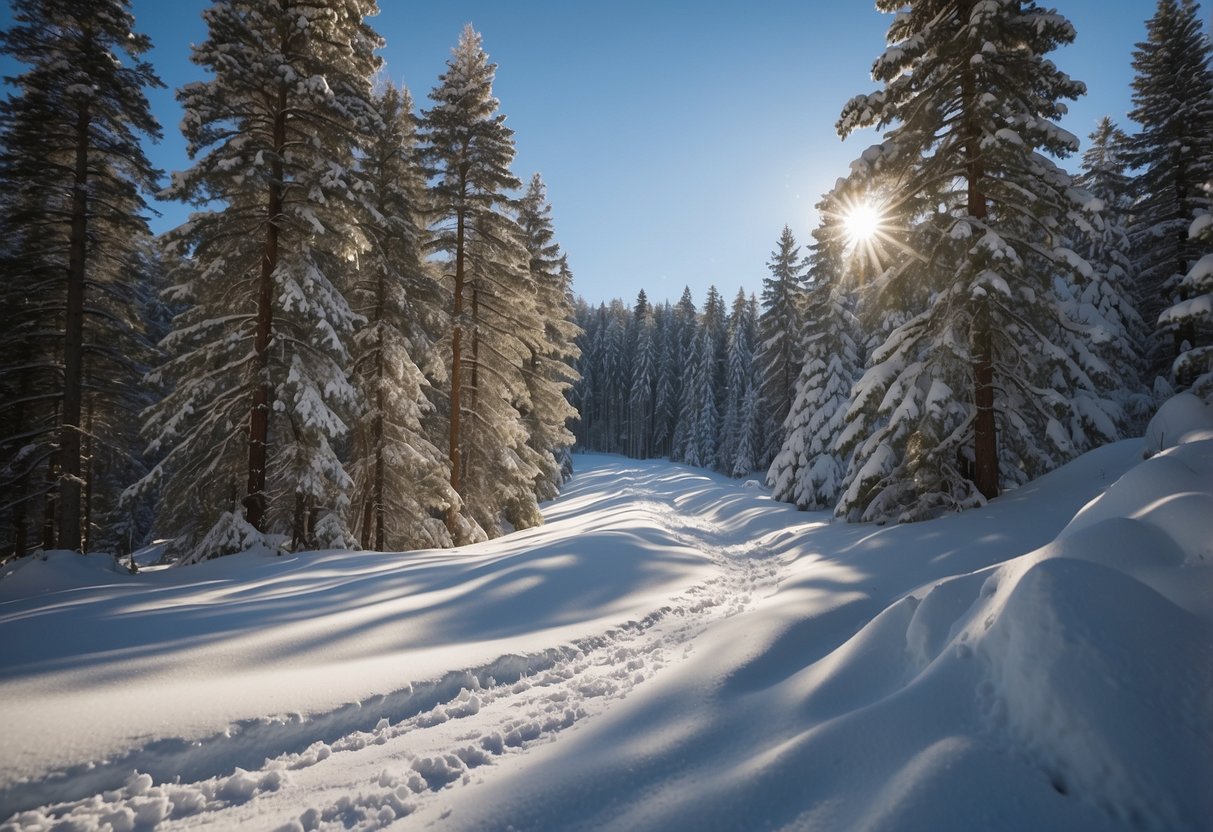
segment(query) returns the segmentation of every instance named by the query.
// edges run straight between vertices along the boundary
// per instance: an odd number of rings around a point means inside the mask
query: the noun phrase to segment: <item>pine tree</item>
[[[356,146],[381,125],[370,101],[370,80],[379,63],[373,52],[382,42],[364,20],[377,10],[372,0],[337,0],[324,6],[301,0],[272,3],[230,0],[204,10],[209,37],[194,49],[193,60],[211,74],[210,80],[188,84],[177,93],[185,112],[182,124],[194,166],[176,176],[167,194],[205,208],[170,235],[177,252],[190,255],[174,271],[170,300],[185,307],[164,344],[171,356],[157,374],[175,386],[151,417],[152,449],[168,449],[151,480],[164,476],[165,527],[188,550],[184,562],[221,554],[263,540],[265,534],[289,533],[294,545],[349,546],[355,543],[346,525],[350,479],[335,450],[358,398],[346,375],[348,339],[357,321],[341,288],[357,250],[367,247],[356,219],[368,207],[366,191],[353,171]]]
[[[783,442],[783,427],[794,399],[794,389],[800,368],[798,345],[804,322],[802,315],[804,268],[793,232],[785,225],[768,265],[771,274],[763,279],[762,303],[763,309],[759,322],[759,344],[757,354],[761,398],[771,419],[769,442],[777,449]]]
[[[353,338],[351,375],[364,406],[351,425],[351,454],[348,467],[353,483],[354,529],[363,548],[400,550],[451,545],[444,523],[434,518],[458,504],[458,496],[450,489],[448,459],[428,438],[423,421],[433,408],[427,396],[428,383],[423,370],[433,356],[444,298],[423,264],[425,238],[420,218],[423,209],[424,177],[415,156],[415,131],[411,97],[406,89],[385,84],[372,99],[383,126],[365,146],[360,168],[371,195],[359,225],[369,247],[360,256],[349,296],[353,310],[366,321]]]
[[[1119,340],[1108,339],[1103,328],[1097,328],[1095,339],[1100,345],[1107,363],[1117,371],[1117,394],[1128,418],[1130,432],[1138,433],[1153,412],[1152,399],[1144,385],[1146,343],[1148,336],[1145,324],[1137,310],[1137,284],[1127,229],[1133,204],[1131,180],[1125,172],[1128,137],[1108,118],[1104,117],[1090,136],[1091,144],[1083,155],[1083,172],[1076,182],[1097,200],[1098,218],[1089,234],[1080,234],[1076,246],[1078,252],[1092,267],[1095,279],[1087,280],[1075,302],[1091,308],[1078,314],[1082,320],[1097,327],[1101,321],[1111,321],[1106,334],[1123,332],[1125,337]]]
[[[136,301],[138,247],[148,236],[142,193],[153,191],[158,177],[141,148],[140,137],[159,138],[160,132],[145,96],[145,88],[163,86],[143,56],[152,46],[146,36],[136,33],[127,0],[64,0],[54,3],[13,0],[13,26],[0,37],[0,50],[28,69],[9,80],[12,91],[0,107],[0,180],[4,187],[0,235],[5,238],[2,349],[7,361],[0,370],[0,388],[5,400],[0,411],[0,454],[8,461],[0,471],[0,517],[5,527],[3,551],[20,555],[27,550],[35,521],[41,524],[43,546],[83,550],[88,546],[88,518],[97,493],[94,471],[86,468],[100,438],[91,429],[114,423],[124,406],[122,388],[130,386],[139,366],[140,323]]]
[[[889,127],[884,144],[864,152],[838,196],[856,199],[870,189],[882,195],[889,223],[905,222],[911,255],[901,255],[873,279],[869,296],[900,307],[908,317],[873,355],[854,393],[840,450],[853,455],[838,513],[855,520],[918,519],[944,509],[982,504],[1007,483],[1017,483],[1050,469],[1096,441],[1115,438],[1118,410],[1091,375],[1108,369],[1083,342],[1089,331],[1065,315],[1052,278],[1075,279],[1080,259],[1065,247],[1064,230],[1084,224],[1082,208],[1070,177],[1044,155],[1064,156],[1076,150],[1077,140],[1053,122],[1084,89],[1043,56],[1075,38],[1066,18],[1030,3],[880,1],[877,8],[896,15],[887,34],[890,46],[874,64],[873,76],[884,89],[848,102],[837,127],[842,136],[865,126]]]
[[[744,421],[747,394],[752,386],[753,360],[750,338],[751,326],[748,301],[743,289],[739,289],[733,305],[726,332],[726,369],[723,394],[724,403],[721,434],[717,454],[717,465],[722,472],[732,476],[736,467],[738,451],[743,435],[749,428]],[[753,460],[749,459],[749,464],[738,476],[746,474],[753,469]],[[752,441],[746,457],[753,458]]]
[[[556,241],[546,189],[539,174],[534,174],[519,205],[519,221],[528,255],[528,271],[536,293],[537,312],[542,322],[540,337],[529,344],[530,354],[524,369],[528,396],[525,416],[529,437],[528,442],[540,471],[533,489],[540,500],[553,499],[572,469],[568,450],[574,439],[567,426],[577,415],[565,396],[577,379],[575,364],[580,354],[576,341],[581,332],[575,323],[571,293],[572,277],[567,260]]]
[[[839,448],[852,388],[861,370],[855,338],[858,326],[844,293],[843,266],[838,248],[836,223],[825,221],[815,234],[816,240],[810,260],[811,287],[805,297],[805,324],[799,358],[802,367],[795,385],[795,398],[784,424],[784,441],[766,476],[774,498],[793,503],[803,510],[833,509],[839,497],[849,461]]]
[[[655,322],[643,290],[641,290],[633,311],[632,323],[630,380],[629,385],[628,441],[627,452],[630,457],[645,459],[652,455],[652,424],[656,394],[657,374],[657,351]]]
[[[1159,0],[1154,16],[1147,23],[1147,39],[1136,46],[1133,57],[1133,109],[1129,114],[1141,130],[1131,137],[1127,165],[1138,171],[1135,181],[1136,199],[1130,232],[1138,278],[1141,315],[1152,330],[1151,369],[1166,375],[1174,358],[1179,355],[1185,342],[1193,346],[1200,342],[1196,331],[1177,317],[1167,316],[1165,328],[1159,321],[1160,312],[1174,303],[1185,300],[1190,290],[1183,278],[1201,254],[1198,241],[1189,237],[1189,226],[1198,213],[1208,209],[1211,198],[1202,187],[1213,175],[1213,68],[1210,64],[1211,47],[1199,20],[1199,5],[1193,0]]]
[[[698,330],[696,309],[689,287],[684,287],[684,291],[675,307],[672,331],[672,349],[675,365],[683,370],[676,378],[671,397],[676,404],[672,418],[671,439],[671,460],[685,462],[689,435],[693,432],[695,422],[694,397],[690,387],[692,366],[696,358],[696,347]]]
[[[689,405],[683,417],[690,419],[685,460],[690,465],[711,469],[717,467],[717,449],[719,422],[715,376],[716,355],[715,340],[710,329],[706,326],[700,328],[694,365],[689,382]]]
[[[676,390],[679,373],[672,360],[677,346],[672,307],[667,302],[656,309],[657,330],[656,335],[657,344],[656,375],[652,440],[653,454],[657,456],[670,456],[673,425],[677,410]]]
[[[457,541],[499,531],[499,516],[518,528],[541,523],[534,485],[545,476],[522,411],[532,411],[525,369],[533,357],[547,350],[539,287],[530,272],[525,230],[517,223],[515,203],[508,193],[522,185],[509,169],[515,154],[513,137],[491,89],[497,65],[490,63],[478,32],[467,25],[430,97],[435,106],[423,113],[422,154],[434,179],[430,192],[434,239],[432,249],[447,256],[451,303],[450,380],[448,447],[452,486],[463,499],[465,512],[476,527],[460,530],[460,519],[454,510],[447,512],[448,529]],[[554,405],[539,405],[555,413]]]
[[[1174,377],[1185,380],[1185,388],[1213,403],[1213,209],[1197,215],[1190,227],[1189,236],[1204,252],[1185,276],[1180,285],[1182,299],[1166,310],[1160,316],[1160,323],[1179,331],[1192,333],[1195,341],[1183,343],[1173,366]],[[1204,187],[1213,196],[1213,179]]]

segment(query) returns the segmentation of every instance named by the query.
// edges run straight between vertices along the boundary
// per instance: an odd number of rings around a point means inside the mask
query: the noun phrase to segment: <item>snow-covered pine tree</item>
[[[568,426],[577,414],[565,395],[577,378],[574,366],[580,354],[577,342],[580,331],[574,319],[571,290],[572,276],[567,261],[556,242],[546,190],[539,174],[534,174],[520,203],[518,218],[529,259],[529,274],[536,291],[537,312],[542,323],[541,337],[529,344],[530,355],[524,366],[528,402],[524,415],[529,437],[528,442],[540,471],[533,487],[539,500],[553,499],[571,470],[571,460],[568,450],[574,440]]]
[[[884,144],[870,149],[853,165],[847,194],[873,191],[882,197],[889,224],[906,224],[910,250],[872,280],[883,300],[927,295],[924,306],[904,308],[910,316],[875,352],[854,391],[840,450],[853,454],[837,514],[856,520],[919,519],[943,510],[977,505],[996,495],[1004,484],[1022,482],[1053,467],[1098,440],[1115,437],[1116,404],[1100,396],[1090,373],[1101,364],[1083,343],[1089,332],[1066,317],[1054,289],[1054,278],[1075,274],[1080,259],[1065,247],[1064,229],[1085,224],[1072,179],[1043,153],[1063,157],[1077,149],[1077,139],[1055,125],[1070,100],[1086,90],[1044,56],[1074,38],[1073,26],[1063,16],[1032,3],[995,3],[972,0],[878,0],[878,9],[895,15],[888,32],[889,47],[874,63],[873,76],[884,88],[848,102],[837,125],[841,136],[868,125],[887,129]]]
[[[724,408],[724,398],[726,366],[725,358],[727,341],[729,311],[726,302],[715,286],[711,285],[708,289],[699,323],[700,328],[708,331],[711,338],[713,355],[712,386],[714,391],[718,424]]]
[[[1103,340],[1099,345],[1110,367],[1116,371],[1117,396],[1126,414],[1128,433],[1140,433],[1153,411],[1153,402],[1144,381],[1147,328],[1137,309],[1137,285],[1127,229],[1133,202],[1131,180],[1126,173],[1127,136],[1107,117],[1103,117],[1090,137],[1091,144],[1083,155],[1083,170],[1076,183],[1098,200],[1099,210],[1093,233],[1087,234],[1077,231],[1076,250],[1093,268],[1093,278],[1084,282],[1075,303],[1092,306],[1096,314],[1090,314],[1080,307],[1079,317],[1096,328],[1096,340],[1103,332],[1099,322],[1106,320],[1113,324],[1107,335],[1123,331],[1125,338]]]
[[[1213,175],[1213,67],[1210,63],[1211,48],[1199,18],[1199,5],[1193,0],[1159,0],[1154,16],[1147,23],[1147,38],[1134,49],[1133,107],[1128,116],[1141,127],[1130,139],[1130,151],[1125,158],[1130,169],[1137,170],[1131,236],[1139,285],[1140,313],[1153,334],[1149,367],[1159,375],[1168,375],[1173,361],[1187,344],[1197,345],[1196,332],[1180,326],[1180,319],[1168,315],[1165,327],[1160,322],[1160,312],[1185,298],[1184,276],[1200,256],[1199,242],[1189,237],[1189,226],[1199,212],[1209,209],[1210,197],[1202,187]]]
[[[513,137],[491,89],[496,69],[483,49],[481,36],[469,25],[463,30],[437,86],[429,93],[433,106],[422,114],[422,155],[433,178],[430,190],[434,250],[446,256],[452,326],[448,361],[450,384],[448,446],[452,487],[463,497],[465,511],[489,534],[497,533],[499,512],[514,498],[526,502],[519,489],[521,482],[531,483],[540,471],[519,457],[527,433],[513,406],[526,395],[520,369],[529,352],[518,336],[521,328],[532,331],[537,327],[534,287],[529,284],[522,234],[512,216],[513,202],[508,192],[522,186],[510,169],[515,153]],[[447,527],[458,542],[474,532],[461,532],[459,516],[453,509],[447,513]],[[519,505],[517,515],[533,513]]]
[[[716,358],[716,345],[712,330],[703,325],[699,331],[695,358],[688,382],[690,396],[683,399],[690,402],[683,416],[691,418],[684,461],[693,466],[714,469],[717,465],[717,453],[719,422],[715,376]]]
[[[839,448],[839,440],[844,429],[852,386],[862,371],[856,340],[858,327],[845,292],[843,255],[837,218],[827,211],[823,222],[814,233],[815,243],[809,258],[809,287],[804,297],[804,328],[798,353],[801,368],[794,387],[795,396],[784,425],[784,442],[766,474],[773,498],[790,502],[805,510],[832,509],[837,503],[849,462]]]
[[[738,451],[742,433],[751,430],[743,423],[746,397],[752,386],[753,362],[750,334],[753,327],[749,319],[749,303],[743,288],[739,290],[733,304],[726,330],[726,347],[724,388],[722,397],[724,401],[721,430],[717,453],[717,467],[722,472],[734,477],[748,474],[753,468],[753,436],[747,449],[747,467],[739,474],[735,474]]]
[[[570,428],[574,437],[574,448],[587,448],[586,437],[589,413],[588,403],[592,381],[585,376],[589,368],[589,357],[590,340],[593,335],[588,303],[578,295],[573,302],[573,318],[579,330],[575,340],[578,351],[578,357],[575,366],[578,376],[571,387],[568,394],[569,402],[579,415]]]
[[[425,183],[415,152],[415,127],[409,90],[384,83],[376,92],[372,101],[384,126],[366,142],[359,166],[370,195],[358,221],[368,248],[359,256],[349,291],[350,307],[366,321],[353,337],[351,377],[364,405],[351,424],[350,457],[347,466],[352,479],[353,528],[363,548],[394,551],[451,545],[451,537],[440,519],[459,499],[450,486],[449,460],[428,438],[423,421],[432,407],[427,396],[428,382],[423,369],[432,363],[436,337],[445,321],[440,287],[423,265],[425,238],[421,224]]]
[[[683,371],[675,376],[671,398],[675,404],[672,420],[670,458],[676,461],[685,461],[688,439],[694,429],[695,421],[694,396],[688,388],[691,380],[691,369],[697,357],[698,326],[697,312],[689,286],[685,288],[674,310],[671,350],[674,364]]]
[[[150,111],[144,89],[162,85],[143,55],[151,48],[148,38],[136,32],[128,0],[63,0],[55,3],[13,0],[13,26],[0,36],[0,50],[27,69],[9,81],[11,90],[0,108],[0,184],[6,196],[0,210],[0,236],[5,237],[3,304],[0,431],[0,519],[4,554],[23,554],[31,546],[35,524],[42,527],[42,546],[82,550],[86,544],[86,515],[99,495],[84,452],[97,436],[87,433],[89,417],[97,428],[114,420],[123,406],[115,392],[134,385],[141,326],[135,301],[137,248],[148,235],[142,193],[155,189],[158,176],[139,145],[142,137],[159,138],[160,130]]]
[[[1181,380],[1183,387],[1213,403],[1213,210],[1206,210],[1194,219],[1189,230],[1189,237],[1204,251],[1180,283],[1180,293],[1183,298],[1160,315],[1160,324],[1180,331],[1192,333],[1193,341],[1182,343],[1172,371],[1175,378]],[[1213,179],[1204,186],[1213,197]]]
[[[651,308],[642,289],[634,307],[631,325],[631,358],[629,392],[627,455],[634,458],[647,459],[652,455],[652,424],[656,394],[657,374],[657,348],[655,324]]]
[[[178,252],[190,254],[175,271],[169,299],[184,306],[163,346],[171,356],[156,374],[175,386],[152,412],[148,427],[154,448],[168,449],[152,478],[164,475],[164,531],[177,537],[184,562],[219,555],[261,541],[266,533],[288,533],[297,545],[345,546],[355,543],[346,526],[350,480],[333,446],[348,430],[342,415],[354,408],[357,394],[347,379],[347,340],[357,320],[341,289],[357,250],[366,245],[355,222],[368,197],[353,171],[355,147],[380,123],[370,100],[370,82],[380,62],[373,54],[382,41],[364,21],[377,10],[373,0],[334,0],[322,6],[308,0],[224,0],[203,11],[209,37],[194,48],[193,61],[211,74],[210,80],[188,84],[177,93],[185,112],[182,124],[194,166],[176,175],[166,194],[202,208],[169,236]]]
[[[677,407],[676,392],[676,383],[679,373],[672,360],[676,347],[676,334],[672,308],[667,301],[655,310],[657,347],[656,370],[657,379],[655,389],[652,441],[652,449],[655,456],[669,456],[671,452],[672,429]]]
[[[759,319],[759,341],[756,358],[760,384],[760,395],[771,422],[767,433],[768,443],[774,451],[783,446],[783,427],[794,399],[794,389],[800,368],[799,343],[804,323],[801,308],[804,290],[804,265],[799,254],[799,248],[791,230],[785,225],[768,264],[770,275],[763,278],[762,313]]]

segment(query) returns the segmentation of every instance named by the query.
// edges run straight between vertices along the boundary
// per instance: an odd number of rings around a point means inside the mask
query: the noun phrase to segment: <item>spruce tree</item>
[[[1093,278],[1087,281],[1074,301],[1090,309],[1078,310],[1078,316],[1097,327],[1101,321],[1109,321],[1111,326],[1094,330],[1094,338],[1108,363],[1116,372],[1117,395],[1126,413],[1129,431],[1138,433],[1153,412],[1152,401],[1144,381],[1147,328],[1138,311],[1137,282],[1127,230],[1133,205],[1132,181],[1126,172],[1127,136],[1107,117],[1103,117],[1089,138],[1091,143],[1082,158],[1082,172],[1076,182],[1096,199],[1097,217],[1093,218],[1094,227],[1087,233],[1077,232],[1076,250],[1093,268]],[[1123,332],[1124,339],[1113,339],[1107,336]]]
[[[845,293],[844,270],[836,222],[826,221],[817,229],[809,269],[810,286],[805,296],[804,327],[799,353],[801,369],[795,384],[795,398],[784,424],[784,440],[766,475],[773,497],[808,510],[832,509],[838,500],[848,465],[840,448],[852,387],[861,370],[856,342],[858,326]]]
[[[142,324],[138,317],[138,248],[148,237],[143,194],[154,190],[159,176],[142,151],[140,138],[159,138],[160,129],[150,110],[144,89],[163,85],[143,57],[151,42],[136,31],[127,0],[63,0],[55,3],[13,0],[13,26],[0,37],[0,49],[26,68],[22,74],[6,79],[12,90],[0,107],[0,181],[6,196],[0,208],[0,236],[5,237],[0,345],[6,360],[0,368],[0,455],[8,461],[0,472],[0,521],[5,525],[3,552],[21,554],[28,549],[36,523],[42,527],[41,546],[83,550],[88,546],[88,521],[98,488],[90,461],[107,438],[104,427],[131,421],[124,399],[138,374]],[[104,497],[109,509],[117,509],[112,486]]]
[[[684,460],[691,465],[711,469],[717,467],[717,451],[719,422],[715,376],[716,358],[715,340],[711,329],[704,325],[699,331],[695,360],[688,383],[689,395],[683,399],[689,403],[684,416],[690,423]]]
[[[565,442],[561,407],[551,396],[536,404],[531,394],[564,389],[543,370],[529,376],[540,386],[528,388],[528,370],[533,358],[547,358],[551,347],[545,332],[545,308],[566,303],[563,296],[553,299],[531,272],[526,230],[519,225],[516,205],[509,192],[522,186],[510,169],[515,153],[513,137],[491,89],[497,65],[490,63],[479,34],[467,25],[430,98],[435,106],[423,112],[422,155],[433,178],[430,193],[433,239],[432,250],[446,256],[452,328],[448,361],[450,383],[448,445],[452,486],[463,498],[464,510],[475,526],[461,532],[458,514],[452,509],[447,516],[448,529],[457,541],[498,532],[501,517],[517,528],[541,523],[535,485],[546,477],[543,458],[553,450],[531,445],[533,434],[540,445],[551,445],[549,439],[534,433],[539,425],[548,425],[557,442]],[[526,424],[526,414],[539,414],[539,421]]]
[[[1127,166],[1136,170],[1134,216],[1130,229],[1143,318],[1152,331],[1151,370],[1169,376],[1172,362],[1187,345],[1203,345],[1198,332],[1183,317],[1167,316],[1164,322],[1158,318],[1163,309],[1187,299],[1191,289],[1183,279],[1201,254],[1199,242],[1188,235],[1190,223],[1211,204],[1203,186],[1213,175],[1213,68],[1210,64],[1211,47],[1199,20],[1199,5],[1193,0],[1159,0],[1154,16],[1147,23],[1147,38],[1134,49],[1133,108],[1128,115],[1141,127],[1130,139]]]
[[[1213,403],[1213,209],[1199,214],[1189,228],[1189,238],[1204,251],[1183,279],[1180,286],[1183,299],[1164,311],[1160,317],[1160,324],[1192,334],[1194,340],[1181,343],[1181,350],[1174,363],[1173,373],[1176,378],[1185,381],[1183,387]],[[1213,196],[1213,179],[1206,183],[1206,190]]]
[[[668,302],[657,308],[657,347],[656,370],[657,378],[655,390],[652,443],[654,456],[670,456],[673,424],[677,411],[676,389],[680,373],[674,363],[674,357],[677,346],[677,332],[674,321],[672,308]]]
[[[566,258],[556,241],[546,189],[539,174],[534,174],[520,203],[518,219],[528,257],[528,272],[536,294],[536,310],[543,327],[528,344],[530,354],[524,366],[527,394],[525,413],[529,446],[534,453],[534,462],[540,469],[533,488],[539,500],[555,498],[559,487],[572,471],[568,450],[574,440],[568,425],[577,415],[565,396],[577,379],[575,364],[580,354],[577,342],[580,330],[574,319],[572,296],[572,275]]]
[[[370,191],[370,203],[361,213],[359,225],[368,247],[359,257],[349,295],[352,309],[365,320],[353,339],[351,377],[364,405],[351,424],[351,449],[348,467],[352,480],[353,527],[363,548],[400,550],[451,545],[445,525],[436,518],[458,504],[458,496],[450,489],[448,459],[428,438],[424,423],[433,408],[427,395],[430,386],[423,369],[432,361],[440,325],[445,323],[439,286],[424,266],[424,177],[415,155],[415,127],[409,90],[385,83],[372,99],[383,126],[366,144],[359,168]]]
[[[671,398],[675,403],[671,432],[671,460],[684,461],[689,437],[695,425],[694,395],[690,389],[691,369],[697,357],[696,346],[698,331],[697,312],[689,286],[685,288],[674,310],[671,350],[675,365],[683,370],[676,378]]]
[[[368,194],[354,170],[355,150],[366,135],[382,127],[370,100],[370,81],[380,62],[373,54],[382,42],[364,20],[377,11],[373,0],[337,0],[322,7],[304,0],[228,0],[203,11],[209,37],[194,48],[193,60],[211,76],[177,91],[185,113],[182,124],[193,166],[175,176],[167,195],[202,208],[169,236],[177,254],[187,255],[173,271],[170,299],[183,307],[163,345],[171,356],[156,375],[174,386],[150,417],[151,448],[167,451],[151,480],[164,476],[165,531],[178,537],[184,563],[264,542],[266,534],[286,534],[295,546],[353,546],[347,523],[351,481],[336,453],[358,398],[347,377],[348,341],[358,319],[343,294],[350,264],[367,243],[357,224],[361,212],[369,209]]]
[[[753,359],[750,339],[752,327],[749,319],[749,304],[743,289],[739,289],[733,305],[726,332],[726,367],[724,380],[722,426],[717,454],[717,466],[722,472],[733,477],[742,435],[750,429],[744,422],[747,395],[752,387]],[[748,464],[739,476],[750,472],[753,468],[753,446],[752,440],[746,454]]]
[[[1075,280],[1086,264],[1066,247],[1065,230],[1084,224],[1080,197],[1069,176],[1044,154],[1062,157],[1075,151],[1078,141],[1054,123],[1084,89],[1044,56],[1074,39],[1074,29],[1063,16],[1030,3],[878,1],[879,10],[896,14],[888,33],[889,48],[874,63],[873,76],[884,88],[848,102],[837,127],[842,136],[869,125],[887,129],[884,143],[862,154],[839,195],[856,200],[873,190],[885,204],[886,224],[903,226],[909,252],[885,263],[865,293],[882,306],[898,306],[907,317],[869,358],[868,369],[855,388],[841,451],[852,456],[838,514],[857,520],[919,519],[945,509],[979,505],[1002,488],[1042,473],[1094,443],[1116,437],[1117,406],[1100,393],[1095,375],[1108,367],[1082,343],[1090,332],[1066,315],[1052,279]]]
[[[804,268],[793,232],[785,225],[768,265],[770,274],[763,279],[762,301],[763,309],[759,322],[759,340],[757,359],[761,397],[771,420],[769,440],[774,449],[780,447],[783,441],[783,426],[792,405],[800,364],[798,346],[804,324],[802,315]]]
[[[652,424],[656,394],[657,374],[657,344],[654,318],[642,289],[633,312],[631,341],[632,345],[629,389],[628,436],[627,454],[634,458],[647,459],[652,453]]]

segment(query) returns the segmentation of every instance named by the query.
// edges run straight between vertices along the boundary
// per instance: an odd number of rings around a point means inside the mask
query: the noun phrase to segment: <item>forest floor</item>
[[[371,829],[383,827],[461,829],[1200,829],[1213,817],[1213,430],[1195,430],[1143,463],[1142,439],[1107,446],[980,509],[906,526],[849,525],[774,502],[763,487],[660,461],[579,454],[576,475],[545,511],[546,525],[459,550],[404,553],[320,552],[277,557],[255,551],[186,568],[119,572],[108,557],[56,553],[23,562],[0,581],[0,829]]]

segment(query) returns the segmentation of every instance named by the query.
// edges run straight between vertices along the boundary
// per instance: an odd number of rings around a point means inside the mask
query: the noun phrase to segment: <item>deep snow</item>
[[[1206,406],[1181,397],[1156,419],[1145,439],[1105,447],[978,510],[908,526],[847,525],[771,501],[764,489],[666,463],[580,455],[575,479],[545,511],[547,526],[454,551],[397,554],[325,552],[278,558],[250,553],[183,569],[123,575],[104,558],[57,553],[21,564],[0,582],[0,815],[4,828],[141,828],[161,823],[178,828],[690,829],[1206,829],[1213,825],[1213,502],[1213,421]]]

